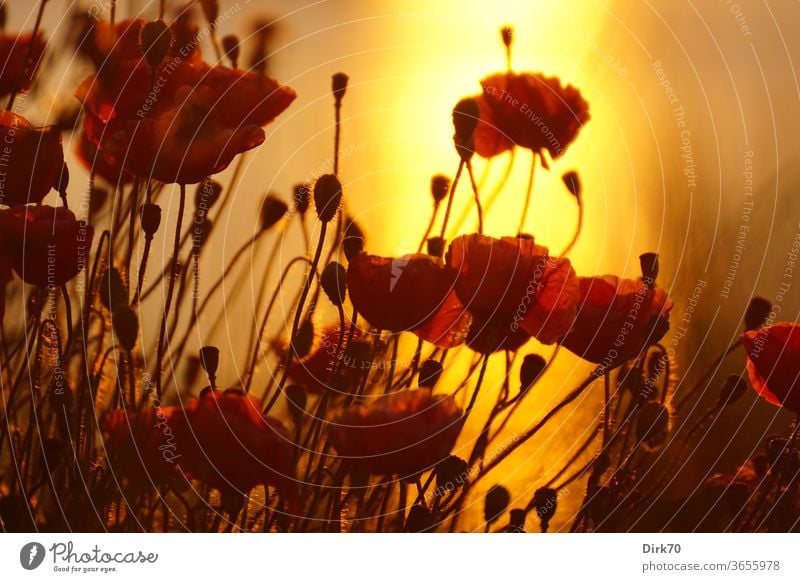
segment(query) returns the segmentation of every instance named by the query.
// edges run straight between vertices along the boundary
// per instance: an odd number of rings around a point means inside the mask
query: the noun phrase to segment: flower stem
[[[443,239],[445,237],[453,203],[454,195],[456,189],[465,165],[465,161],[462,159],[459,164],[455,177],[451,185],[448,197],[448,201],[440,235]]]

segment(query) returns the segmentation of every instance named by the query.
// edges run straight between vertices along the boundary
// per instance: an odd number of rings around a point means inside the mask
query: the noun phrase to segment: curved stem
[[[449,218],[451,213],[454,195],[456,189],[465,165],[464,159],[461,159],[456,174],[450,188],[450,191],[448,197],[448,201],[443,222],[440,236],[444,238],[446,234]]]
[[[518,233],[522,233],[526,220],[532,196],[537,156],[535,150],[532,155],[532,160],[525,200],[521,214]]]
[[[479,234],[483,234],[483,210],[481,205],[478,186],[475,179],[471,161],[466,163],[471,185],[474,195],[474,199],[478,217],[478,230]]]

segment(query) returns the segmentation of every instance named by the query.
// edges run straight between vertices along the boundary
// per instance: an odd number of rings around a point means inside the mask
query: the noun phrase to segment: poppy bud
[[[205,346],[200,349],[199,354],[200,362],[208,377],[212,388],[216,388],[216,374],[219,362],[219,349],[213,346]]]
[[[772,303],[768,300],[762,297],[756,296],[751,299],[745,313],[745,330],[748,331],[759,329],[765,324],[772,310]]]
[[[195,193],[195,205],[196,209],[206,212],[217,202],[223,190],[223,186],[218,182],[209,178],[207,178],[198,184]]]
[[[508,49],[510,49],[512,44],[513,38],[513,27],[509,26],[505,26],[501,28],[501,38],[504,45]]]
[[[554,489],[544,487],[536,490],[534,495],[533,502],[535,510],[540,521],[540,525],[542,533],[548,532],[549,522],[557,510],[558,500],[558,491]]]
[[[730,374],[723,384],[717,402],[717,406],[726,406],[735,402],[747,391],[747,383],[744,378],[736,374]]]
[[[140,217],[143,231],[147,237],[152,237],[157,231],[160,225],[161,219],[161,207],[152,203],[146,203],[141,207]]]
[[[288,210],[288,206],[274,194],[271,193],[267,195],[261,208],[261,228],[265,231],[270,229],[282,219]]]
[[[348,261],[363,251],[364,245],[364,238],[351,236],[343,239],[342,246],[346,257]]]
[[[529,354],[524,357],[520,370],[520,392],[525,392],[531,388],[544,370],[547,364],[546,360],[541,356],[537,354]]]
[[[324,268],[320,278],[320,284],[323,290],[332,303],[337,307],[342,305],[346,297],[346,270],[339,262],[333,261]]]
[[[55,182],[53,186],[56,191],[64,198],[66,197],[70,178],[68,167],[66,163],[64,163],[61,170],[56,178]]]
[[[432,237],[427,240],[427,253],[432,256],[442,258],[444,254],[446,242],[444,238],[440,237]]]
[[[302,386],[296,385],[290,385],[286,387],[285,392],[286,398],[289,404],[289,411],[293,418],[297,425],[301,420],[307,404],[307,396],[306,391]]]
[[[505,532],[508,533],[525,533],[526,511],[518,508],[510,510],[509,524]]]
[[[342,185],[336,176],[332,174],[325,174],[320,177],[315,184],[313,193],[316,208],[319,219],[323,222],[329,222],[335,217],[342,200]]]
[[[231,62],[232,69],[238,68],[238,63],[240,52],[239,40],[237,36],[232,34],[222,37],[222,46],[225,53]]]
[[[128,295],[128,290],[118,269],[113,267],[106,270],[105,276],[102,284],[104,292],[100,294],[100,298],[101,302],[109,311],[114,312],[116,308],[122,305],[128,305],[129,300]]]
[[[218,17],[219,11],[219,4],[218,0],[199,0],[204,16],[209,24],[213,28]]]
[[[291,341],[291,348],[296,356],[299,358],[304,358],[310,351],[313,345],[314,339],[314,327],[311,319],[306,319],[300,326],[295,336]]]
[[[305,183],[301,183],[294,186],[293,192],[294,194],[293,198],[294,202],[295,210],[302,215],[306,213],[310,205],[311,189],[310,185]]]
[[[432,524],[432,517],[431,513],[426,506],[421,503],[415,503],[410,509],[404,525],[404,531],[410,533],[417,533],[422,532],[429,528]]]
[[[164,21],[159,19],[159,20],[147,22],[142,26],[139,40],[141,52],[151,68],[156,69],[164,60],[168,54],[172,43],[172,34],[169,27]]]
[[[443,372],[443,366],[439,361],[432,359],[428,359],[422,363],[419,371],[418,384],[421,387],[429,388],[433,389]]]
[[[576,171],[569,171],[564,173],[562,177],[562,181],[569,192],[578,199],[580,199],[582,189],[580,181],[579,176]]]
[[[431,180],[431,193],[434,201],[434,205],[438,205],[446,198],[449,193],[451,182],[448,176],[437,174]]]
[[[656,448],[662,445],[666,442],[669,432],[669,423],[670,417],[669,410],[659,402],[649,402],[642,406],[637,414],[636,425],[636,439],[651,448]]]
[[[643,282],[648,286],[654,286],[659,272],[659,258],[657,253],[649,252],[639,256]]]
[[[135,346],[139,328],[138,319],[135,311],[126,304],[118,306],[113,312],[112,317],[112,326],[120,343],[124,350],[131,351]]]
[[[459,488],[466,483],[469,473],[468,463],[461,458],[454,455],[449,455],[437,464],[435,470],[437,488],[442,496],[446,490],[454,490]]]
[[[454,142],[458,153],[463,161],[469,161],[472,157],[474,153],[473,135],[480,118],[480,109],[476,100],[472,98],[464,98],[458,102],[453,110],[452,115],[455,132],[454,137]]]
[[[340,104],[346,92],[349,78],[346,74],[340,72],[332,75],[332,91],[338,106]]]
[[[511,499],[509,491],[504,487],[500,485],[495,485],[488,490],[484,500],[484,517],[488,526],[501,517],[508,507]]]
[[[359,225],[351,216],[347,215],[345,218],[344,225],[345,223],[343,237],[357,237],[363,240],[366,238],[362,229]]]

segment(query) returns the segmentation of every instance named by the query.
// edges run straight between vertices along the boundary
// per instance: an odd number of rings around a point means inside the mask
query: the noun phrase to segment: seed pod
[[[723,384],[717,402],[717,406],[726,406],[732,404],[741,398],[741,396],[747,391],[747,383],[745,379],[736,374],[730,374]]]
[[[218,182],[210,178],[207,178],[199,183],[195,191],[195,208],[199,211],[203,211],[205,213],[214,206],[219,199],[223,190],[223,186]]]
[[[103,291],[100,295],[101,302],[107,309],[113,313],[120,305],[128,305],[129,302],[128,289],[118,269],[114,267],[110,267],[106,271],[102,281]]]
[[[670,417],[669,410],[659,402],[651,401],[642,406],[637,414],[636,423],[636,436],[638,440],[651,449],[660,447],[666,442],[669,432],[669,425]]]
[[[126,304],[123,304],[114,309],[111,319],[113,328],[121,346],[127,351],[132,351],[135,346],[138,334],[139,325],[137,316],[135,311]]]
[[[283,218],[288,210],[288,206],[273,193],[269,193],[262,204],[261,211],[261,229],[265,231],[269,230]]]
[[[294,338],[292,338],[290,347],[298,358],[304,358],[311,350],[314,340],[314,327],[311,319],[307,319],[301,323]]]
[[[642,279],[647,286],[654,286],[659,273],[659,258],[657,253],[650,252],[639,255],[642,275]]]
[[[342,185],[336,176],[332,174],[325,174],[318,179],[314,187],[314,199],[317,212],[319,219],[323,222],[329,222],[335,217],[341,203],[342,197]]]
[[[214,346],[205,346],[200,349],[199,354],[200,362],[208,377],[212,389],[216,389],[216,375],[219,363],[219,349]]]
[[[745,330],[748,331],[759,329],[765,324],[772,310],[772,303],[768,300],[762,297],[756,296],[751,299],[745,313]]]
[[[455,132],[454,135],[454,141],[457,152],[463,161],[468,161],[472,158],[474,151],[473,135],[480,118],[480,109],[476,100],[472,98],[464,98],[458,102],[453,110],[452,115]]]
[[[431,183],[431,194],[434,201],[434,205],[438,206],[448,195],[451,185],[450,177],[440,174],[432,176]]]
[[[311,189],[310,185],[305,183],[295,184],[293,191],[293,197],[295,209],[298,212],[302,215],[306,213],[310,205]]]
[[[238,37],[232,33],[222,38],[222,46],[225,53],[231,62],[231,66],[235,69],[238,68],[238,62],[240,54],[240,46]]]
[[[148,22],[142,26],[139,39],[141,52],[151,68],[155,69],[162,64],[169,52],[172,42],[172,35],[169,26],[161,19]]]
[[[340,72],[332,75],[332,91],[337,105],[340,105],[347,89],[349,78],[346,74]]]
[[[525,392],[531,388],[544,370],[547,364],[546,360],[541,356],[537,354],[529,354],[524,357],[520,370],[520,392]]]
[[[501,28],[501,38],[504,45],[507,49],[510,49],[513,41],[513,27],[509,26],[505,26]]]
[[[285,392],[286,398],[289,404],[289,411],[293,418],[295,423],[299,424],[302,420],[303,415],[305,411],[307,403],[307,394],[305,389],[299,385],[290,385],[286,387]]]
[[[533,503],[536,513],[539,518],[542,533],[546,533],[549,527],[549,523],[557,509],[558,501],[558,491],[554,489],[544,487],[536,490],[533,499]]]
[[[437,490],[443,495],[447,490],[455,490],[466,484],[469,474],[469,469],[466,461],[454,455],[449,455],[436,465],[435,470]]]
[[[568,171],[562,175],[562,180],[564,184],[567,189],[576,199],[580,199],[582,189],[580,181],[579,176],[576,171]]]
[[[526,511],[518,508],[510,510],[509,515],[509,524],[504,530],[505,533],[525,533]]]
[[[147,203],[142,206],[140,213],[140,216],[142,228],[145,233],[146,237],[153,237],[160,225],[161,219],[161,207],[152,203]]]
[[[337,307],[342,305],[346,297],[346,269],[338,262],[332,261],[324,269],[320,277],[320,283],[323,290],[332,303]]]
[[[445,239],[441,237],[432,237],[427,240],[427,253],[433,257],[442,258],[444,254],[446,243]]]
[[[419,371],[418,382],[418,386],[433,389],[443,372],[443,366],[439,361],[432,359],[427,359],[422,364]]]
[[[211,27],[214,28],[219,12],[219,4],[218,0],[199,0],[204,16]]]
[[[500,485],[495,485],[488,490],[484,500],[484,517],[487,525],[490,525],[502,516],[508,507],[511,499],[509,491],[504,487]]]
[[[346,257],[349,261],[358,254],[362,252],[364,247],[364,238],[351,236],[343,239],[342,246]]]
[[[418,533],[427,530],[432,524],[432,517],[431,513],[426,506],[421,503],[415,503],[410,509],[404,525],[404,531],[408,533]]]

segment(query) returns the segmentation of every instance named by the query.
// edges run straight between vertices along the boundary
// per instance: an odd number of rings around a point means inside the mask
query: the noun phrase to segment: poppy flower
[[[34,77],[45,48],[45,41],[40,33],[34,38],[32,34],[22,34],[18,36],[6,35],[0,35],[0,97],[13,93],[25,90],[29,87]],[[30,61],[30,69],[26,70]]]
[[[452,396],[433,395],[429,389],[399,391],[379,397],[369,405],[358,405],[348,408],[333,419],[328,428],[329,440],[338,453],[350,467],[376,474],[396,474],[403,478],[412,477],[433,467],[449,455],[461,430],[462,411],[456,406]]]
[[[547,77],[540,73],[517,73],[510,72],[491,75],[480,82],[484,92],[475,98],[480,108],[480,121],[473,135],[475,152],[486,158],[500,154],[517,146],[537,152],[547,150],[554,159],[562,155],[576,137],[580,129],[590,118],[588,104],[577,89],[571,85],[563,86],[557,77]]]
[[[646,285],[642,280],[623,279],[612,275],[579,278],[580,296],[578,311],[573,328],[562,342],[563,346],[585,360],[595,363],[606,363],[614,366],[639,354],[649,345],[659,342],[669,329],[669,315],[674,303],[662,289]]]
[[[487,346],[503,345],[507,338],[511,345],[517,345],[522,339],[518,333],[521,330],[546,344],[556,342],[567,333],[574,319],[578,296],[577,278],[568,259],[550,257],[547,248],[537,245],[530,238],[510,237],[496,239],[478,234],[460,236],[451,243],[446,256],[446,264],[457,273],[455,291],[460,300],[474,316],[476,331],[471,330],[471,336],[484,335],[481,343]]]
[[[380,329],[395,332],[410,331],[422,339],[441,347],[452,347],[463,343],[471,318],[454,292],[454,273],[443,265],[440,259],[428,255],[418,254],[395,258],[386,258],[360,253],[348,263],[347,283],[353,305],[370,323]]]
[[[17,206],[0,212],[0,240],[8,261],[20,277],[27,283],[40,286],[59,286],[74,278],[85,265],[93,235],[93,228],[84,221],[79,221],[72,212],[63,207],[43,206]]]
[[[144,467],[147,476],[157,482],[172,478],[178,467],[192,477],[224,492],[246,493],[259,484],[275,486],[290,499],[294,497],[294,459],[291,441],[281,421],[261,415],[259,400],[239,392],[209,391],[199,398],[190,400],[185,406],[166,406],[148,407],[136,412],[117,409],[105,415],[102,424],[110,452],[118,458],[120,468],[129,479],[142,484],[143,476],[126,464],[133,460],[135,467]]]
[[[102,154],[96,144],[91,138],[93,125],[103,125],[95,117],[87,113],[84,119],[84,127],[80,134],[75,151],[78,158],[87,170],[93,172],[95,176],[101,178],[110,184],[115,185],[130,184],[134,179],[133,175],[124,169],[121,161]]]
[[[197,183],[210,175],[224,170],[236,155],[260,145],[265,139],[262,127],[270,122],[295,99],[294,91],[265,76],[220,66],[213,67],[201,60],[195,45],[179,47],[174,42],[167,57],[155,72],[156,84],[151,84],[151,68],[141,55],[138,39],[144,20],[122,22],[101,33],[113,40],[97,41],[101,54],[107,55],[97,72],[82,83],[76,94],[88,114],[84,129],[88,139],[97,146],[112,166],[121,165],[134,174],[168,183]]]
[[[348,339],[350,335],[350,326],[346,325],[341,351],[337,354],[337,349],[339,342],[339,325],[324,328],[318,340],[310,353],[302,359],[293,359],[290,367],[288,376],[291,382],[300,385],[312,393],[321,393],[329,388],[328,381],[337,361],[337,355],[341,363],[345,359],[348,348]],[[359,370],[349,365],[346,361],[341,364],[339,381],[342,386],[349,386]],[[357,342],[362,335],[360,329],[356,328],[352,330],[352,343]],[[285,345],[280,350],[285,351]]]
[[[782,322],[762,329],[744,332],[740,337],[748,357],[747,368],[751,384],[759,395],[770,403],[787,409],[800,415],[800,341],[800,324]]]
[[[62,169],[64,160],[60,133],[57,126],[35,127],[23,116],[5,110],[0,112],[0,141],[3,145],[0,157],[0,204],[10,206],[32,203],[40,203],[52,188]]]

